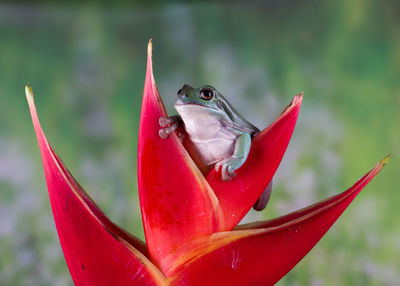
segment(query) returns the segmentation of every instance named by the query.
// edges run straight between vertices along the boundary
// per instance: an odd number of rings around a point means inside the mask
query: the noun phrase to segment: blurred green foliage
[[[275,180],[275,188],[269,207],[261,214],[249,213],[248,220],[270,218],[307,205],[343,190],[368,170],[388,152],[394,153],[390,164],[365,190],[309,255],[278,284],[283,285],[400,285],[400,209],[399,177],[400,133],[400,5],[398,1],[315,1],[271,1],[248,5],[237,2],[214,4],[193,3],[147,4],[143,1],[132,5],[91,6],[87,5],[0,5],[0,285],[72,285],[61,251],[52,218],[37,146],[24,95],[24,86],[28,81],[34,89],[39,116],[49,141],[81,184],[110,217],[136,235],[143,238],[137,193],[136,162],[138,124],[145,71],[146,47],[149,38],[153,37],[155,76],[161,93],[171,113],[176,91],[186,82],[195,86],[206,83],[216,86],[251,121],[262,129],[277,116],[294,94],[304,90],[305,96],[297,127]]]

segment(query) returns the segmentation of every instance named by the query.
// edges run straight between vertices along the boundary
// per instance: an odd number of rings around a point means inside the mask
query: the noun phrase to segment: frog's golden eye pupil
[[[209,100],[213,98],[214,94],[213,90],[212,90],[208,88],[203,88],[200,92],[200,97],[205,100]]]

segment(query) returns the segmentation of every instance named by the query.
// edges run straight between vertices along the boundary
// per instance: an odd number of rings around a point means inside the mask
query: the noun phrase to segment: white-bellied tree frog
[[[179,115],[167,117],[162,117],[158,120],[161,127],[159,131],[160,137],[166,138],[181,125],[183,125],[184,133],[184,145],[187,150],[199,168],[204,173],[208,172],[213,166],[217,171],[221,170],[221,179],[227,181],[236,176],[235,170],[241,167],[245,162],[249,153],[251,144],[251,138],[259,133],[259,129],[242,117],[232,106],[214,87],[207,85],[195,89],[186,84],[177,93],[178,99],[174,105]],[[253,208],[259,211],[264,209],[269,201],[272,185],[272,181],[254,205]]]

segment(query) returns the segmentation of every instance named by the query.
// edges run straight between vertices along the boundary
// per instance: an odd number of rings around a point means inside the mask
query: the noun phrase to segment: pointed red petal
[[[166,140],[159,137],[159,118],[167,115],[164,108],[155,83],[152,68],[152,45],[150,40],[148,48],[147,70],[144,91],[141,114],[139,133],[138,160],[138,175],[140,200],[146,239],[151,257],[163,268],[161,259],[172,250],[183,243],[196,237],[211,234],[220,229],[219,207],[217,199],[206,181],[175,134],[171,134]]]
[[[53,213],[60,241],[66,261],[75,285],[165,285],[164,275],[146,258],[146,248],[144,243],[123,230],[109,220],[83,190],[64,166],[47,141],[40,125],[37,115],[31,88],[26,86],[26,94],[40,150]]]
[[[193,243],[191,248],[180,260],[173,263],[167,273],[174,285],[185,285],[186,281],[191,281],[191,285],[272,285],[278,281],[288,272],[306,255],[328,230],[363,188],[383,167],[389,158],[385,158],[348,190],[339,195],[306,209],[272,221],[256,224],[257,229],[244,229],[236,231],[218,233],[204,239],[203,243],[199,242]],[[213,275],[203,275],[212,271]]]
[[[302,93],[295,96],[291,103],[272,124],[253,139],[250,152],[248,158],[243,166],[236,172],[237,176],[230,181],[226,182],[221,180],[221,174],[213,170],[205,177],[217,196],[224,213],[226,230],[232,230],[240,221],[253,205],[261,194],[266,188],[272,178],[278,167],[286,150],[294,129],[303,97]]]

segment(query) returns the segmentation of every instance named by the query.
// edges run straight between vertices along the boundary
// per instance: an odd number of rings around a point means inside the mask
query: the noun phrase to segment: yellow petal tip
[[[150,38],[149,40],[147,50],[148,48],[148,53],[151,53],[153,47],[151,46],[153,46],[152,43],[152,39]]]
[[[379,163],[381,164],[382,168],[388,163],[392,155],[391,153],[389,154],[382,159],[381,159]]]
[[[290,106],[294,106],[298,104],[298,103],[302,101],[304,95],[304,91],[301,92],[295,95],[290,104]]]
[[[29,102],[33,101],[33,91],[30,85],[28,84],[26,84],[25,87],[25,91],[26,97],[28,101]]]

